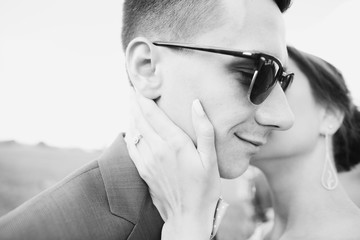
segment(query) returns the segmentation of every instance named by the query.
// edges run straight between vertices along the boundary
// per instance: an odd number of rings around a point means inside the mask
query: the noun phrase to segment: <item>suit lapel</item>
[[[140,240],[141,239],[161,239],[161,230],[163,222],[157,210],[153,204],[146,183],[141,179],[135,166],[129,156],[123,136],[119,136],[111,146],[104,153],[100,158],[99,163],[100,171],[104,182],[111,213],[117,216],[125,219],[135,224],[134,228],[128,239]]]
[[[144,202],[143,208],[141,212],[141,215],[138,222],[134,227],[133,231],[131,233],[128,238],[128,240],[160,240],[161,238],[161,233],[162,227],[164,223],[161,217],[156,208],[153,204],[150,198],[150,194],[145,197],[147,198]]]

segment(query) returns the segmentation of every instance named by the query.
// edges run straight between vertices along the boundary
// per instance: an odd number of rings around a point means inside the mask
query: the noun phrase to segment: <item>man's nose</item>
[[[286,130],[293,126],[294,120],[294,115],[288,103],[284,92],[279,84],[276,85],[270,94],[267,98],[258,108],[255,114],[255,119],[258,124],[265,126],[269,126],[276,130]]]

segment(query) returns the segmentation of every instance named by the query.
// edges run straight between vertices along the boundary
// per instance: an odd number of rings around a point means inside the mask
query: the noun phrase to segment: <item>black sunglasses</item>
[[[195,50],[214,53],[227,55],[249,59],[254,60],[256,67],[254,72],[252,78],[248,93],[248,97],[249,101],[255,105],[261,104],[269,95],[278,81],[284,92],[290,86],[292,82],[294,77],[294,73],[286,73],[280,61],[276,57],[262,53],[258,53],[244,52],[218,48],[214,47],[201,47],[196,45],[190,44],[156,41],[152,43],[156,46],[159,46],[173,48],[179,48]]]

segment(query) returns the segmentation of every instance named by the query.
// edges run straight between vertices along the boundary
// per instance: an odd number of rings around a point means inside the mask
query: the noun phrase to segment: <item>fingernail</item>
[[[200,99],[197,99],[193,101],[193,106],[194,110],[198,116],[205,116],[205,113],[203,108],[199,100]]]

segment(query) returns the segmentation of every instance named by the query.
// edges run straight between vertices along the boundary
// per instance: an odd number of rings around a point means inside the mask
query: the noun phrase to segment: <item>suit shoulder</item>
[[[119,217],[112,215],[110,211],[103,180],[101,176],[97,160],[93,161],[74,172],[57,184],[41,193],[23,204],[19,207],[0,219],[0,236],[9,235],[17,237],[9,239],[21,239],[25,238],[29,239],[29,234],[36,239],[105,239],[111,239],[116,237],[120,239],[125,239],[133,228],[133,224]]]

